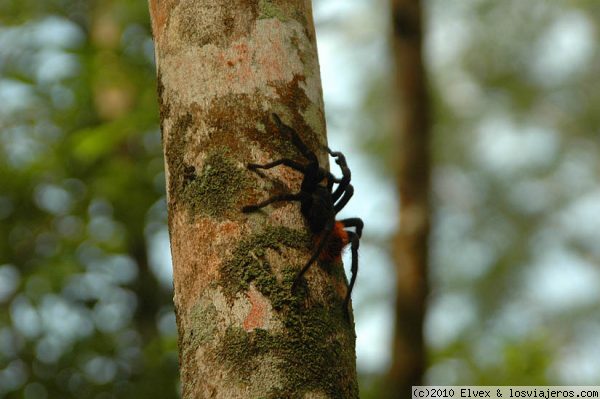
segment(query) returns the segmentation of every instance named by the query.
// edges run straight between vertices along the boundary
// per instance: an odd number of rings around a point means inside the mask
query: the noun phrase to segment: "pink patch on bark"
[[[254,330],[252,329],[263,327],[265,323],[266,315],[266,308],[264,299],[260,293],[253,289],[248,291],[248,297],[251,304],[251,308],[243,323],[243,326],[246,331]]]

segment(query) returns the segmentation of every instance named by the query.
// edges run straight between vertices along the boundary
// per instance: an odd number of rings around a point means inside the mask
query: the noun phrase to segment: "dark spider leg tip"
[[[335,158],[335,162],[337,163],[341,162],[339,158],[343,158],[345,161],[345,156],[339,151],[335,151],[331,149],[328,147],[326,147],[328,152],[331,157]]]
[[[282,124],[281,120],[277,114],[276,113],[272,113],[271,115],[273,119],[274,119],[277,124]]]
[[[244,213],[250,213],[255,211],[259,209],[258,207],[251,205],[247,205],[249,206],[244,206],[241,211]]]

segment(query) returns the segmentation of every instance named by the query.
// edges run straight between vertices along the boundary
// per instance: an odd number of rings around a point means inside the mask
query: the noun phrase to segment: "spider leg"
[[[332,217],[327,223],[321,235],[321,239],[316,249],[313,254],[309,260],[297,275],[292,286],[292,291],[295,291],[300,280],[309,268],[317,259],[329,241],[329,239],[334,227],[335,221]]]
[[[336,184],[337,184],[341,183],[342,179],[338,178],[331,173],[323,169],[323,174],[327,176],[327,182],[328,182],[327,186],[329,191],[331,192],[333,187],[334,182]]]
[[[347,184],[340,199],[339,200],[334,206],[334,210],[336,214],[342,209],[343,209],[353,195],[354,193],[354,189],[352,185],[351,184]],[[338,190],[341,185],[341,183],[338,188]]]
[[[348,309],[352,291],[356,280],[358,269],[358,252],[360,240],[358,233],[348,232],[348,235],[350,239],[352,256],[351,270],[352,274],[349,286],[344,301],[344,307],[346,314],[349,320],[349,309]]]
[[[338,200],[343,194],[346,190],[350,182],[351,178],[351,172],[347,164],[345,157],[341,152],[337,152],[333,151],[328,147],[327,149],[330,155],[335,158],[335,162],[340,168],[342,172],[342,178],[337,180],[338,186],[332,195],[334,202]]]
[[[345,227],[355,227],[356,231],[356,234],[360,240],[361,236],[362,238],[362,231],[364,226],[364,222],[359,218],[347,218],[349,219],[345,219],[338,221],[341,222],[344,226]]]
[[[300,201],[302,197],[302,194],[298,193],[296,194],[284,194],[276,195],[266,200],[254,205],[247,205],[242,208],[242,212],[247,213],[253,212],[258,210],[270,204],[275,202],[290,201]]]
[[[273,113],[272,116],[280,132],[290,135],[292,142],[296,147],[303,155],[307,159],[312,162],[318,163],[318,160],[316,156],[306,145],[302,140],[295,130],[291,127],[283,123],[277,114]]]
[[[328,150],[329,155],[337,159],[338,158],[344,158],[344,162],[345,162],[345,158],[343,154],[341,152],[337,151],[333,151],[331,148],[327,147],[327,152]]]
[[[279,165],[283,165],[303,173],[306,173],[306,168],[299,163],[293,160],[284,158],[276,161],[261,165],[261,164],[250,163],[246,166],[251,170],[264,169],[270,169]]]
[[[342,179],[337,177],[331,173],[329,172],[326,173],[329,181],[333,183],[339,184],[342,180]]]

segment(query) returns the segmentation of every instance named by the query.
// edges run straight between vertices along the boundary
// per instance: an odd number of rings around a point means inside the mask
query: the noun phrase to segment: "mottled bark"
[[[389,372],[389,398],[411,398],[410,387],[421,383],[426,359],[423,337],[423,322],[425,313],[427,290],[428,240],[430,221],[430,165],[429,142],[430,131],[429,116],[429,106],[422,52],[423,31],[420,0],[391,0],[393,22],[393,47],[396,69],[396,84],[398,89],[400,122],[398,130],[399,140],[399,159],[397,181],[400,199],[400,226],[394,241],[395,258],[397,267],[396,288],[396,308],[392,366]]]
[[[298,190],[301,175],[282,166],[259,174],[245,169],[248,162],[263,163],[286,156],[298,158],[297,150],[277,130],[270,113],[277,113],[286,123],[294,127],[325,164],[325,126],[320,79],[310,1],[256,0],[149,0],[158,69],[159,98],[167,180],[169,226],[174,272],[175,304],[178,325],[181,375],[184,398],[358,398],[355,364],[354,327],[344,317],[342,302],[347,288],[341,263],[327,267],[313,266],[306,276],[307,284],[292,294],[293,278],[313,250],[298,204],[279,203],[247,216],[239,211],[243,205],[255,203],[276,193]]]

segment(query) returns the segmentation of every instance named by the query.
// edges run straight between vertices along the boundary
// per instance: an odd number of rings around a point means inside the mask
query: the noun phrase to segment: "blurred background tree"
[[[599,150],[597,117],[599,110],[597,79],[600,53],[598,49],[599,5],[593,2],[491,1],[484,0],[457,2],[437,0],[424,2],[427,26],[426,57],[433,99],[433,228],[430,243],[430,294],[424,332],[429,355],[424,382],[434,384],[597,384],[600,380],[598,296],[596,287],[600,281],[600,252],[595,244],[600,232]],[[360,121],[355,121],[357,142],[364,143],[383,174],[393,170],[393,125],[389,117],[393,97],[390,68],[370,66]],[[373,367],[375,377],[362,384],[376,391],[379,368]]]
[[[425,326],[428,361],[424,382],[434,384],[600,384],[600,254],[599,124],[600,106],[598,85],[600,4],[591,0],[564,2],[506,0],[424,1],[426,59],[433,103],[433,227],[430,241],[431,287]],[[163,164],[157,114],[155,76],[147,4],[139,1],[5,0],[0,3],[0,351],[0,396],[19,398],[177,398],[177,360],[165,220]],[[354,297],[363,398],[381,398],[379,379],[389,365],[393,307],[392,264],[388,249],[398,219],[393,176],[393,122],[389,3],[382,0],[320,0],[314,1],[331,147],[347,152],[357,193],[343,215],[364,217],[366,224],[359,277]]]
[[[595,244],[600,232],[600,208],[598,140],[598,67],[600,59],[598,36],[600,4],[588,1],[562,2],[477,1],[463,2],[450,9],[440,1],[431,2],[430,64],[436,96],[435,159],[434,195],[436,200],[432,255],[433,281],[434,287],[427,329],[431,358],[426,380],[442,383],[553,384],[598,384],[600,380],[599,336],[600,330],[598,284],[600,280],[600,252]],[[436,18],[452,21],[447,24],[435,23]]]

